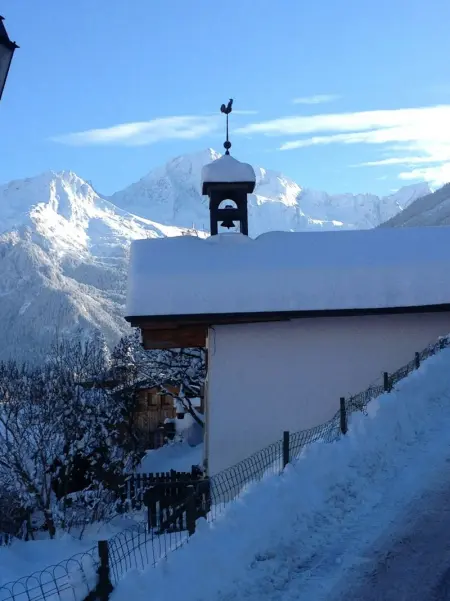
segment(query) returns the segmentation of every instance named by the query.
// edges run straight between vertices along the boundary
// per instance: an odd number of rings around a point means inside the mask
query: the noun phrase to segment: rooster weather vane
[[[233,99],[230,99],[227,105],[223,104],[222,104],[220,109],[222,113],[226,114],[226,140],[224,143],[224,147],[226,150],[225,154],[228,155],[230,154],[231,143],[229,140],[229,115],[232,111],[232,109]]]

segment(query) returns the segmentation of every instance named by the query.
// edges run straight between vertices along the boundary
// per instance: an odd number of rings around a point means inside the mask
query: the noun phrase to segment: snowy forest
[[[137,391],[143,387],[158,386],[203,427],[202,417],[192,405],[190,398],[199,396],[205,377],[205,354],[203,349],[143,351],[137,336],[123,337],[113,350],[109,351],[103,340],[97,336],[84,342],[81,336],[70,339],[56,339],[49,355],[41,365],[19,364],[13,361],[0,363],[0,532],[29,539],[38,530],[46,530],[51,538],[59,530],[70,531],[74,526],[78,528],[128,510],[122,494],[128,476],[135,469],[146,450],[135,424]],[[175,383],[179,392],[175,395],[172,388],[164,389],[167,382]]]

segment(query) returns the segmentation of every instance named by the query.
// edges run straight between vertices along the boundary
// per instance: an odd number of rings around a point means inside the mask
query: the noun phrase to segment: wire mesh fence
[[[282,468],[282,442],[279,441],[272,444],[235,465],[219,473],[210,479],[210,490],[212,506],[211,511],[214,515],[223,507],[237,496],[248,483],[261,480],[265,475],[273,473],[278,474]]]
[[[333,442],[340,436],[340,415],[338,411],[328,422],[307,430],[294,433],[290,436],[290,460],[298,457],[304,447],[310,444],[321,440],[325,442]]]
[[[413,359],[392,374],[384,373],[382,383],[375,383],[362,392],[342,400],[340,410],[328,421],[313,428],[289,434],[288,461],[296,459],[304,448],[312,443],[320,441],[328,443],[336,441],[347,429],[347,419],[353,412],[361,412],[366,413],[368,402],[386,392],[390,392],[398,382],[405,378],[413,371],[419,368],[421,363],[441,350],[450,346],[450,337],[442,337],[434,344],[430,345],[420,352],[416,352]],[[283,452],[283,442],[279,441],[258,452],[236,465],[221,472],[210,479],[211,509],[207,519],[213,520],[219,515],[227,503],[237,497],[250,483],[261,480],[266,474],[274,473],[278,474],[282,472],[286,463],[286,458]]]
[[[149,508],[148,520],[123,530],[105,543],[107,550],[104,590],[109,590],[131,569],[143,569],[148,566],[155,566],[172,552],[187,543],[192,532],[192,514],[195,528],[195,519],[202,516],[211,521],[217,519],[229,502],[237,498],[250,484],[261,480],[269,474],[281,474],[287,462],[299,457],[303,449],[312,443],[320,441],[328,443],[334,442],[347,431],[347,419],[354,412],[365,412],[370,401],[386,392],[390,392],[396,384],[418,368],[423,361],[450,345],[450,337],[445,337],[415,355],[412,360],[392,374],[384,374],[383,384],[374,384],[360,393],[346,399],[342,398],[339,411],[327,422],[309,429],[289,434],[284,439],[272,444],[235,465],[209,478],[182,482],[194,493],[170,507],[163,503],[160,517],[156,518],[149,515],[155,510]],[[45,600],[78,601],[95,599],[97,587],[101,584],[102,574],[98,550],[94,549],[18,581],[0,586],[0,601],[38,601]],[[149,482],[149,490],[159,486],[169,486],[163,477],[161,482]],[[140,498],[144,499],[145,492],[140,491]]]
[[[170,532],[157,533],[154,529],[148,527],[147,521],[120,532],[108,541],[109,555],[111,574],[111,581],[114,586],[130,569],[143,569],[147,566],[154,566],[171,552],[187,542],[188,536],[187,526]]]
[[[385,390],[384,385],[375,385],[370,387],[366,390],[346,400],[346,405],[348,413],[351,413],[355,411],[360,411],[365,412],[367,405],[372,399],[377,397],[381,395]]]

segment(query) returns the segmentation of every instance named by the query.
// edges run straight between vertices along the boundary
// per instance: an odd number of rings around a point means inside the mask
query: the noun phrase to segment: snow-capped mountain
[[[102,332],[107,343],[112,344],[129,328],[123,317],[129,244],[133,239],[187,234],[193,225],[200,230],[207,229],[209,218],[207,201],[200,193],[200,175],[203,165],[219,157],[213,150],[176,158],[164,166],[152,171],[141,180],[108,199],[99,195],[90,184],[71,172],[48,172],[36,177],[15,181],[0,187],[0,313],[1,335],[0,359],[12,356],[22,359],[38,360],[44,356],[56,335],[71,335],[81,327],[88,335],[96,330]],[[382,198],[371,195],[345,195],[331,196],[325,193],[302,189],[296,183],[280,174],[256,167],[257,186],[250,202],[250,228],[253,235],[273,229],[298,231],[313,228],[373,227],[391,217],[429,190],[426,184],[406,187],[390,197]]]
[[[376,227],[403,209],[416,199],[430,192],[428,184],[422,183],[405,187],[394,194],[382,198],[369,194],[345,194],[333,195],[300,187],[297,183],[277,172],[254,166],[256,177],[255,193],[249,197],[249,234],[254,236],[270,230],[285,230],[302,231],[307,229],[362,228]],[[197,228],[203,230],[207,229],[209,224],[208,201],[201,194],[200,177],[201,167],[222,156],[210,148],[202,152],[175,158],[164,166],[154,170],[137,182],[110,197],[111,202],[131,212],[163,224]]]
[[[441,188],[416,200],[407,207],[403,212],[396,215],[386,222],[382,224],[382,227],[425,226],[437,226],[450,225],[450,184],[446,184]]]
[[[96,194],[90,185],[71,172],[51,173],[12,183],[0,188],[0,222],[3,232],[0,236],[0,319],[3,344],[0,349],[0,358],[12,356],[34,360],[47,351],[57,332],[62,336],[69,335],[80,328],[88,332],[101,331],[108,343],[113,344],[129,329],[123,318],[127,258],[130,241],[136,238],[181,235],[182,229],[157,224],[130,214],[116,207]]]

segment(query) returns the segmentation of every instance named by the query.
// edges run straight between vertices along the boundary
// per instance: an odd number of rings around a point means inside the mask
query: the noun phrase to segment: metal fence
[[[130,569],[143,569],[147,566],[154,566],[171,552],[187,542],[188,536],[187,529],[157,534],[153,529],[149,529],[146,521],[141,524],[134,526],[119,533],[108,541],[110,574],[111,581],[114,586]]]
[[[115,584],[132,568],[142,569],[148,566],[155,566],[170,553],[188,542],[193,529],[189,527],[189,497],[184,504],[180,504],[177,509],[180,519],[176,522],[179,526],[171,531],[161,531],[149,520],[126,529],[107,541],[101,541],[104,551],[102,556],[100,549],[94,549],[31,576],[0,587],[0,601],[43,601],[52,598],[64,601],[81,601],[87,597],[89,601],[98,598],[104,601]],[[346,399],[341,397],[336,414],[327,422],[310,429],[290,434],[286,432],[283,439],[254,454],[248,458],[210,478],[191,483],[190,488],[194,490],[196,495],[204,495],[205,481],[208,486],[208,511],[206,517],[209,521],[215,520],[227,504],[238,496],[249,484],[260,480],[268,474],[280,474],[287,463],[298,457],[304,447],[316,441],[333,442],[346,433],[348,418],[353,412],[366,412],[367,404],[374,398],[386,392],[390,392],[397,383],[419,367],[424,360],[450,345],[450,338],[446,337],[416,354],[412,360],[393,374],[383,373],[382,383],[373,385],[364,391]]]
[[[55,565],[51,566],[15,581],[0,586],[0,601],[42,601],[51,599],[65,601],[83,601],[96,586],[97,582],[97,573],[99,562],[97,547],[93,548],[87,551],[76,555]]]

